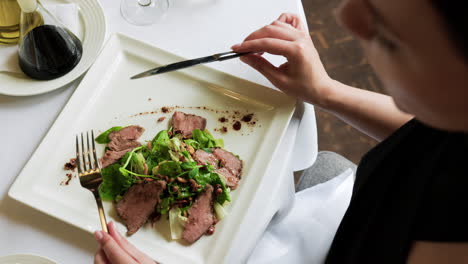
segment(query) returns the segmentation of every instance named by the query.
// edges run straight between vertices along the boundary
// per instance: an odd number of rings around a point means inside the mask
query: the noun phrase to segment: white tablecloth
[[[3,149],[0,153],[0,256],[18,253],[30,253],[46,256],[61,263],[91,263],[96,248],[96,244],[92,235],[38,212],[7,197],[7,191],[79,83],[78,79],[64,88],[43,95],[28,97],[14,97],[0,96],[0,144]],[[100,0],[105,12],[107,23],[107,35],[116,32],[121,32],[157,45],[162,48],[185,57],[198,57],[217,52],[227,51],[231,45],[239,42],[251,32],[273,21],[283,12],[297,13],[305,18],[300,0],[171,0],[172,5],[165,18],[155,25],[144,27],[138,27],[129,24],[120,17],[119,0]],[[290,203],[294,192],[292,171],[303,169],[314,163],[317,152],[315,118],[313,106],[300,104],[299,109],[291,122],[274,164],[270,169],[271,173],[281,173],[284,186],[271,209],[271,218],[276,211],[285,211]],[[214,63],[210,66],[267,86],[273,87],[264,77],[237,60],[232,60],[221,63]],[[259,234],[231,252],[247,255],[259,238]],[[281,63],[282,58],[270,58],[276,63]],[[267,227],[258,225],[259,230]]]

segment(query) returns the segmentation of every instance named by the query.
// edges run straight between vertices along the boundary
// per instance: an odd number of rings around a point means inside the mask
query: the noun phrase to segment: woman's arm
[[[408,264],[433,264],[464,263],[468,263],[468,243],[450,243],[430,242],[418,241],[414,243],[407,261]]]
[[[413,116],[401,112],[395,105],[391,97],[385,95],[356,88],[334,81],[325,100],[320,107],[333,114],[347,123],[358,129],[362,132],[370,136],[379,141],[383,140],[404,124],[410,120]]]
[[[243,56],[241,60],[256,69],[272,82],[271,83],[286,93],[322,108],[334,114],[341,119],[365,133],[381,141],[406,122],[411,119],[410,115],[405,114],[398,110],[390,97],[344,85],[331,79],[327,74],[308,32],[301,23],[297,16],[290,14],[282,14],[278,20],[248,36],[243,43],[233,46],[233,50],[239,52],[264,52],[284,56],[288,61],[277,68],[258,54]]]

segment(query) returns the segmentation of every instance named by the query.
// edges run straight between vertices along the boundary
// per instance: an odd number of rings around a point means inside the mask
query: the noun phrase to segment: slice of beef
[[[214,171],[217,173],[222,176],[226,179],[226,184],[231,190],[235,190],[237,188],[240,178],[237,177],[230,173],[230,172],[227,168],[223,167],[216,170]]]
[[[214,215],[213,210],[213,188],[211,185],[207,184],[203,193],[200,194],[188,212],[189,214],[184,230],[182,234],[182,238],[189,243],[193,243],[199,239],[213,224]]]
[[[123,139],[128,140],[136,140],[143,134],[145,130],[143,127],[137,126],[129,126],[117,131],[111,132],[108,137],[112,142],[114,137],[119,136]]]
[[[131,149],[126,149],[128,150],[117,151],[107,150],[104,154],[102,158],[100,160],[102,169],[110,165],[115,163],[123,157],[127,152],[133,150]]]
[[[179,133],[183,135],[184,138],[189,138],[192,136],[192,132],[195,128],[196,129],[204,130],[206,126],[206,119],[200,116],[195,115],[191,114],[184,114],[186,113],[176,111],[173,115],[172,118],[172,125],[175,133]]]
[[[218,168],[218,161],[219,161],[215,156],[214,154],[206,152],[206,151],[200,149],[196,151],[195,152],[192,156],[193,158],[198,164],[203,165],[209,164],[213,166],[214,166],[215,169]]]
[[[216,172],[223,175],[226,178],[227,182],[226,184],[232,189],[236,189],[239,181],[241,177],[242,169],[243,165],[241,160],[237,157],[231,153],[221,148],[217,148],[213,150],[213,155],[219,160],[221,165],[221,169],[218,169]]]
[[[146,223],[150,215],[152,215],[156,207],[160,200],[160,196],[166,187],[166,181],[161,181],[145,180],[140,183],[136,184],[129,188],[120,201],[116,205],[117,212],[127,227],[127,234],[131,235],[137,231],[142,225]]]
[[[101,166],[104,168],[116,162],[124,156],[128,152],[141,145],[136,141],[141,135],[145,131],[144,128],[137,126],[129,126],[117,131],[113,132],[109,134],[109,138],[111,141],[107,144],[108,149],[105,153],[101,160]]]
[[[120,135],[117,135],[113,137],[113,138],[108,144],[107,146],[110,150],[115,151],[119,151],[126,150],[130,149],[130,150],[139,146],[140,146],[140,143],[138,141],[125,139]]]

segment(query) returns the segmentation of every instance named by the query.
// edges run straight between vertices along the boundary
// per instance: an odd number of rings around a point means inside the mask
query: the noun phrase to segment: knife
[[[245,55],[252,54],[253,52],[238,53],[230,51],[230,52],[219,53],[209,56],[188,60],[174,63],[166,65],[151,69],[133,76],[129,79],[136,79],[150,76],[186,68],[197,65],[202,64],[218,61],[222,61],[230,59],[239,57]]]

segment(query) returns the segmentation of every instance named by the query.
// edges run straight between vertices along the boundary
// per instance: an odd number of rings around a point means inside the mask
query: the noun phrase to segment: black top
[[[447,132],[428,127],[416,120],[412,120],[374,148],[363,157],[356,173],[356,180],[350,205],[340,225],[326,260],[326,264],[369,263],[406,263],[410,248],[414,241],[454,242],[468,242],[468,138],[466,134]]]

